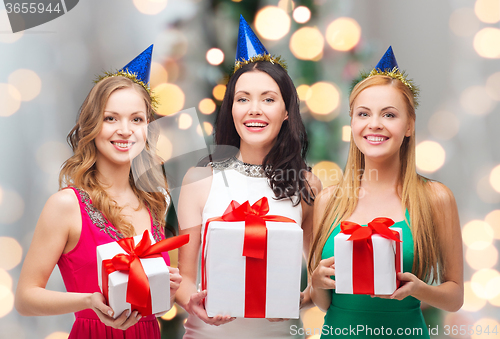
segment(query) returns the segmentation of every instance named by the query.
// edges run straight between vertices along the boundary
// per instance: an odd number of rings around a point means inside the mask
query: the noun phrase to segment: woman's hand
[[[182,281],[182,277],[179,273],[179,269],[174,267],[169,267],[170,277],[170,305],[174,306],[173,305],[175,301],[175,295]]]
[[[288,318],[266,318],[268,321],[273,322],[281,322],[289,320]]]
[[[217,326],[225,324],[234,320],[234,317],[227,316],[217,315],[213,317],[209,317],[203,304],[203,299],[207,296],[207,291],[206,290],[192,294],[188,303],[186,306],[186,311],[191,314],[195,315],[203,321],[208,324]]]
[[[397,273],[397,279],[400,280],[400,287],[391,295],[375,295],[372,297],[377,297],[385,299],[391,299],[402,300],[409,296],[413,296],[420,288],[424,282],[418,278],[414,274],[407,272],[403,273],[399,272],[401,273]]]
[[[113,317],[114,311],[107,305],[106,305],[104,296],[100,293],[96,292],[91,295],[90,300],[91,308],[97,315],[102,322],[106,325],[112,327],[116,329],[125,330],[134,325],[140,320],[142,316],[137,311],[133,311],[130,315],[129,310],[125,310],[120,316],[115,319]]]
[[[311,284],[314,289],[335,289],[336,285],[334,280],[330,277],[335,275],[335,261],[334,256],[326,259],[321,260],[317,268],[313,272],[311,279]]]

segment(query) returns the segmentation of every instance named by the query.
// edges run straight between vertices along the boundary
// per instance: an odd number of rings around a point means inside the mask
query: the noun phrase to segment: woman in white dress
[[[290,327],[299,322],[285,319],[236,318],[220,315],[209,318],[202,302],[207,292],[198,290],[201,237],[207,219],[222,215],[232,200],[242,203],[246,201],[252,204],[264,196],[268,198],[270,215],[280,215],[293,219],[303,230],[305,256],[309,251],[312,232],[312,216],[314,197],[321,189],[321,183],[311,172],[305,161],[308,143],[304,126],[301,119],[297,94],[292,81],[278,59],[270,56],[254,35],[245,41],[259,42],[253,49],[244,46],[244,50],[257,50],[257,54],[237,59],[236,70],[228,82],[224,99],[217,117],[215,132],[215,142],[219,146],[206,166],[194,168],[187,172],[180,195],[178,213],[180,234],[190,234],[190,243],[179,250],[179,268],[183,281],[176,295],[176,300],[189,314],[184,338],[288,338],[292,336]],[[301,295],[301,308],[311,305],[307,288]],[[238,56],[243,47],[239,43]],[[242,27],[240,20],[240,39]]]

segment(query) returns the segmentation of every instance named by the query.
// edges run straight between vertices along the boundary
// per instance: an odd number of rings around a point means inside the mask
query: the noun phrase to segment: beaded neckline
[[[266,176],[264,166],[262,165],[249,164],[241,161],[233,156],[233,157],[226,159],[222,161],[214,162],[210,162],[209,164],[212,168],[220,171],[228,169],[233,169],[242,174],[246,176],[251,177],[265,178]]]
[[[85,205],[85,210],[94,225],[114,240],[117,241],[124,238],[124,235],[109,222],[102,213],[93,205],[88,193],[82,189],[74,187],[79,193],[81,202]],[[151,231],[154,238],[156,242],[162,240],[161,228],[159,223],[156,217],[152,216],[153,223]]]

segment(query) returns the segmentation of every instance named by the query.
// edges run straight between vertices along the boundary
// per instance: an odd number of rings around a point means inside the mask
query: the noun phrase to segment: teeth
[[[121,143],[113,142],[113,144],[121,148],[127,148],[133,145],[131,144],[133,143]]]
[[[253,122],[249,122],[251,123],[246,123],[245,126],[250,127],[264,127],[267,125],[263,123]]]
[[[385,138],[383,137],[367,136],[367,140],[375,142],[381,142],[385,140]]]

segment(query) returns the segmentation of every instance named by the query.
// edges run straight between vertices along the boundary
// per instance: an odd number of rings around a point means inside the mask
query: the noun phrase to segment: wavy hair
[[[240,137],[235,127],[232,111],[236,83],[241,75],[247,72],[263,72],[269,75],[278,85],[288,113],[288,119],[283,122],[275,143],[263,160],[263,164],[270,186],[278,200],[288,198],[292,201],[294,205],[298,205],[302,198],[308,205],[313,203],[315,196],[305,176],[305,172],[312,170],[306,164],[305,160],[308,148],[308,141],[306,131],[300,113],[298,96],[294,85],[288,74],[280,65],[265,61],[259,61],[242,66],[229,79],[223,100],[215,122],[215,145],[233,146],[239,150],[240,144]],[[227,148],[218,147],[213,155],[213,160],[221,160],[233,155],[227,153]]]
[[[405,137],[399,151],[401,166],[398,181],[399,190],[403,207],[408,209],[411,223],[410,227],[414,242],[414,255],[412,271],[416,276],[425,281],[437,281],[444,275],[444,269],[441,252],[438,246],[438,236],[433,219],[434,211],[430,203],[432,191],[427,183],[428,179],[416,173],[415,138],[415,131],[413,127],[411,136]],[[308,268],[311,273],[318,266],[325,243],[335,228],[343,221],[352,215],[358,203],[358,193],[361,186],[362,175],[356,175],[364,172],[365,165],[364,156],[351,138],[349,152],[344,175],[328,201],[318,232],[314,238],[309,257]],[[375,75],[367,78],[356,85],[350,94],[351,119],[353,103],[357,96],[365,89],[374,86],[393,86],[403,95],[410,121],[415,127],[415,106],[414,97],[410,89],[400,81],[384,75]]]
[[[151,105],[151,98],[144,88],[125,77],[116,76],[100,80],[91,90],[80,109],[76,124],[67,136],[67,140],[74,153],[63,165],[59,177],[59,188],[61,189],[69,185],[83,189],[90,195],[93,205],[104,214],[111,224],[125,236],[131,236],[135,234],[133,225],[125,219],[121,213],[123,208],[118,206],[117,202],[110,197],[105,190],[105,185],[98,180],[96,167],[97,149],[94,140],[101,130],[103,123],[104,110],[108,99],[113,92],[126,88],[133,88],[143,97],[147,110],[146,119],[150,122],[154,120],[154,112]],[[145,206],[150,210],[151,214],[160,225],[162,230],[165,225],[164,217],[167,205],[164,193],[167,187],[167,183],[162,171],[161,160],[156,154],[155,146],[159,136],[159,131],[154,124],[148,124],[148,139],[142,152],[132,160],[129,181],[133,191],[138,198],[140,203],[138,210]]]

